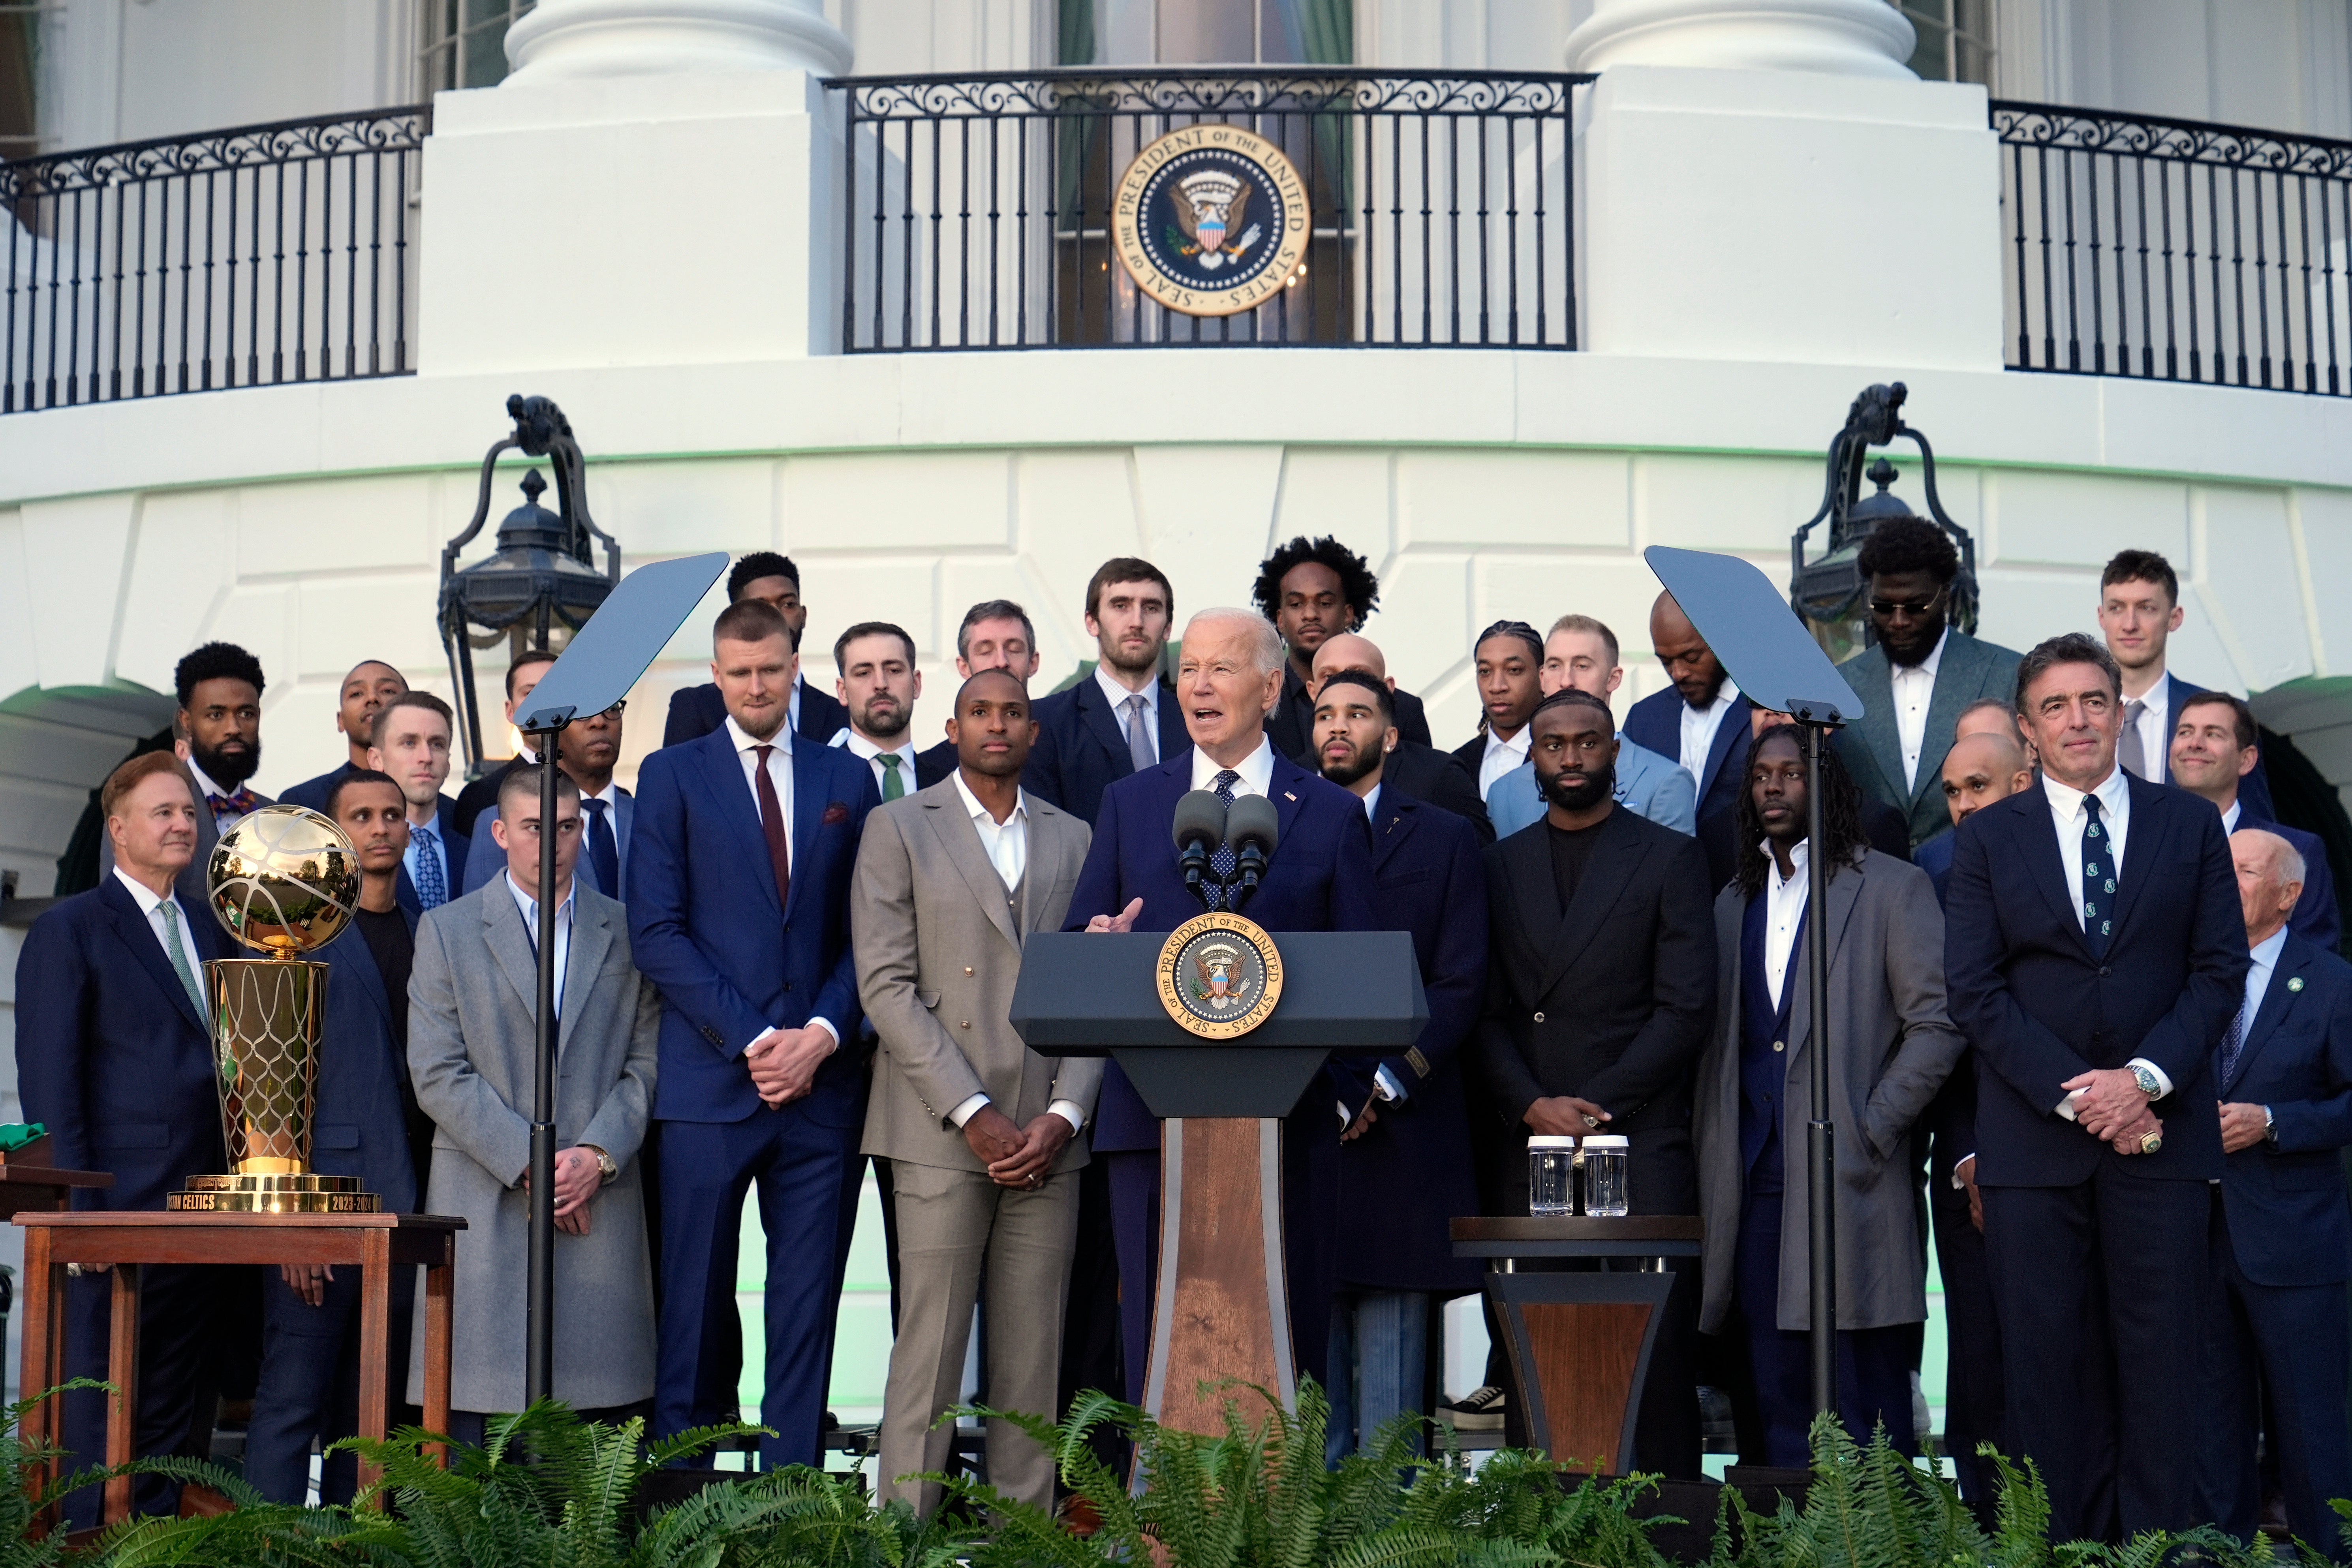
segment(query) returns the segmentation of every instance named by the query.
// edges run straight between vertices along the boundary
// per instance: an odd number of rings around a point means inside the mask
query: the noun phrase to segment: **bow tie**
[[[209,794],[207,797],[208,804],[216,818],[225,814],[242,816],[249,814],[258,808],[258,799],[250,788],[242,786],[230,795]]]

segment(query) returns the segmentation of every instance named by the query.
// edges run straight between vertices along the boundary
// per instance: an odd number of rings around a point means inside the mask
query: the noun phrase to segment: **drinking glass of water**
[[[1562,1135],[1535,1135],[1528,1139],[1529,1183],[1529,1215],[1536,1216],[1569,1215],[1574,1214],[1573,1170],[1577,1139]]]
[[[1623,1217],[1631,1212],[1627,1169],[1629,1154],[1628,1138],[1622,1135],[1595,1135],[1583,1139],[1584,1214],[1595,1217]]]

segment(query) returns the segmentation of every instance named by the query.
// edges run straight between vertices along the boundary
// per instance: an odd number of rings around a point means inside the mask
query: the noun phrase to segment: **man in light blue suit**
[[[652,753],[643,763],[630,856],[628,916],[634,961],[662,994],[655,1118],[659,1141],[661,1306],[654,1435],[735,1418],[740,1354],[735,1292],[740,1221],[747,1192],[757,1184],[767,1247],[762,1460],[767,1467],[818,1464],[838,1300],[857,1196],[867,1077],[848,905],[865,817],[881,803],[872,767],[860,756],[795,735],[786,720],[797,667],[789,625],[771,605],[744,598],[723,611],[715,626],[712,672],[729,711],[719,730]]]
[[[1555,622],[1547,637],[1539,678],[1543,696],[1571,687],[1607,700],[1623,681],[1617,638],[1607,626],[1592,617],[1570,614]],[[1620,735],[1614,801],[1643,818],[1689,835],[1696,832],[1696,785],[1694,777],[1673,760]],[[1539,821],[1546,809],[1530,761],[1496,783],[1486,804],[1498,838]]]
[[[1903,815],[1912,847],[1952,829],[1942,783],[1942,767],[1961,713],[1980,698],[2013,698],[2018,655],[1950,626],[1951,589],[1959,569],[1958,551],[1937,524],[1921,519],[1899,516],[1879,523],[1865,541],[1856,562],[1869,585],[1869,610],[1876,641],[1841,667],[1842,674],[1864,704],[1864,716],[1835,737],[1844,761],[1866,795]]]
[[[614,783],[614,773],[622,745],[624,701],[600,713],[574,721],[560,735],[557,766],[579,786],[583,814],[583,840],[575,874],[583,886],[625,903],[628,895],[626,867],[635,826],[635,803],[631,792]],[[507,868],[506,853],[490,830],[498,816],[494,805],[476,819],[462,891],[470,893],[494,881]]]

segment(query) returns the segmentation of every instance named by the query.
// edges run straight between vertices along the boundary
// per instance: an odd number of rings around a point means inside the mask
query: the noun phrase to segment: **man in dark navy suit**
[[[507,772],[518,765],[536,765],[537,755],[524,743],[516,757],[500,762],[464,785],[458,793],[453,827],[457,836],[470,840],[477,833],[477,818],[486,811],[495,813],[499,786]],[[524,702],[558,656],[547,649],[528,649],[513,659],[504,676],[504,721],[511,725]],[[481,837],[488,837],[486,825],[480,829]]]
[[[363,881],[353,926],[315,956],[331,965],[313,1118],[312,1170],[357,1178],[389,1211],[414,1212],[420,1188],[410,1153],[405,1051],[406,984],[416,916],[398,903],[397,886],[408,837],[406,798],[390,775],[354,768],[335,784],[325,810],[353,841]],[[358,1433],[360,1270],[288,1263],[264,1282],[262,1360],[246,1450],[246,1478],[271,1501],[299,1504],[309,1499],[310,1450]],[[324,1460],[319,1496],[323,1503],[349,1503],[356,1489],[356,1457],[347,1450]],[[391,1339],[396,1353],[407,1343],[415,1271],[393,1271]]]
[[[1176,757],[1190,745],[1173,689],[1159,678],[1159,668],[1172,620],[1173,589],[1157,567],[1141,559],[1121,557],[1103,563],[1088,584],[1084,626],[1099,646],[1096,668],[1066,689],[1036,699],[1033,712],[1039,731],[1024,773],[1023,787],[1092,825],[1108,784]]]
[[[352,772],[372,768],[368,757],[374,718],[389,701],[410,689],[403,673],[382,660],[364,660],[349,670],[340,689],[336,722],[337,732],[345,738],[348,758],[328,772],[283,790],[278,799],[325,814],[331,789]]]
[[[976,603],[966,610],[958,629],[955,668],[960,683],[986,669],[1004,669],[1023,682],[1024,688],[1036,678],[1041,659],[1033,622],[1020,604],[1002,598]],[[961,765],[953,741],[942,739],[919,754],[918,762],[932,779],[945,779]]]
[[[2251,953],[2243,999],[2216,1057],[2221,1142],[2226,1163],[2211,1230],[2214,1294],[2206,1306],[2208,1345],[2200,1471],[2206,1516],[2243,1539],[2254,1538],[2260,1499],[2256,1456],[2258,1429],[2277,1458],[2291,1530],[2304,1543],[2339,1562],[2346,1556],[2329,1500],[2352,1496],[2352,1418],[2346,1393],[2352,1364],[2347,1281],[2352,1275],[2352,1219],[2338,1156],[2352,1141],[2352,966],[2294,931],[2291,922],[2305,866],[2295,846],[2271,831],[2241,827],[2230,840]]]
[[[414,916],[434,909],[458,895],[469,843],[455,829],[456,801],[442,792],[451,766],[455,718],[446,702],[428,692],[410,691],[393,698],[372,721],[368,767],[394,778],[404,797],[408,834],[396,880],[396,900]]]
[[[1742,786],[1738,767],[1727,765],[1735,755],[1744,755],[1750,738],[1749,700],[1742,694],[1671,595],[1662,593],[1653,605],[1650,626],[1654,649],[1673,685],[1632,705],[1621,733],[1640,745],[1678,762],[1694,778],[1697,798],[1696,816],[1703,824],[1717,813],[1735,812]]]
[[[583,815],[583,841],[575,872],[582,885],[618,901],[627,901],[627,858],[634,830],[635,797],[614,776],[622,749],[625,699],[599,712],[574,719],[562,732],[557,747],[557,766],[577,786]],[[468,894],[498,881],[508,870],[508,856],[493,831],[499,815],[495,800],[475,818],[460,891]],[[537,682],[534,679],[520,689],[517,702],[523,700]]]
[[[1349,631],[1360,632],[1378,606],[1379,581],[1364,558],[1330,535],[1311,540],[1301,534],[1277,548],[1262,564],[1251,594],[1258,611],[1275,625],[1286,648],[1282,692],[1265,726],[1279,755],[1295,759],[1308,756],[1312,746],[1314,699],[1312,688],[1316,654],[1326,639]],[[1423,745],[1433,744],[1423,705],[1412,693],[1391,689],[1401,739]]]
[[[2097,616],[2101,635],[2122,672],[2126,723],[2118,742],[2118,763],[2135,775],[2180,784],[2170,762],[2171,742],[2188,699],[2207,689],[2170,674],[2168,666],[2168,639],[2186,620],[2177,574],[2165,556],[2151,551],[2127,549],[2112,557],[2103,570]],[[2267,822],[2275,816],[2266,774],[2258,755],[2253,771],[2239,785],[2239,795],[2258,821]]]
[[[224,1169],[203,963],[232,955],[229,942],[206,903],[191,906],[173,888],[195,849],[198,805],[189,775],[169,752],[149,752],[125,762],[102,787],[101,803],[116,863],[97,889],[61,900],[36,920],[20,951],[16,984],[16,1055],[24,1118],[46,1126],[56,1166],[111,1172],[112,1187],[74,1189],[76,1210],[158,1211],[188,1174]],[[212,1409],[204,1362],[225,1270],[191,1265],[149,1265],[142,1269],[134,1453],[142,1457],[191,1453],[196,1413]],[[109,1280],[88,1269],[69,1283],[65,1309],[68,1375],[103,1379],[108,1361]],[[87,1390],[64,1396],[63,1445],[85,1465],[101,1462],[105,1418],[101,1394]],[[135,1482],[134,1503],[141,1512],[173,1512],[179,1483],[147,1475]],[[68,1501],[68,1521],[76,1529],[96,1523],[99,1493],[91,1488]]]
[[[1404,738],[1402,730],[1381,764],[1383,787],[1391,786],[1468,821],[1480,847],[1494,841],[1495,830],[1476,785],[1476,768],[1433,746]],[[1361,673],[1383,684],[1393,701],[1397,694],[1393,679],[1387,675],[1384,654],[1373,642],[1359,634],[1346,633],[1325,638],[1315,657],[1313,683],[1318,696],[1324,681],[1339,671]],[[1294,758],[1305,765],[1321,765],[1318,752],[1311,751]]]
[[[2186,793],[2131,777],[2115,761],[2122,706],[2116,664],[2095,639],[2071,633],[2039,644],[2019,665],[2017,708],[2042,760],[2041,785],[1982,807],[1958,830],[1948,889],[1947,971],[1950,1011],[1978,1061],[1977,1175],[2006,1365],[2008,1437],[2017,1455],[2033,1458],[2050,1489],[2052,1539],[2105,1539],[2198,1524],[2195,1455],[2204,1412],[2193,1367],[2201,1339],[2210,1183],[2223,1174],[2212,1057],[2240,1004],[2248,961],[2236,882],[2218,814]]]
[[[2307,867],[2300,898],[2287,922],[2296,935],[2330,952],[2337,951],[2341,934],[2339,910],[2324,844],[2316,835],[2271,821],[2255,812],[2246,788],[2260,765],[2259,728],[2252,710],[2242,700],[2225,692],[2196,691],[2182,699],[2175,712],[2169,760],[2173,779],[2179,786],[2210,801],[2221,811],[2225,833],[2260,827],[2287,841]]]
[[[1453,1257],[1447,1222],[1473,1211],[1477,1201],[1459,1055],[1475,1023],[1485,994],[1487,912],[1478,837],[1464,817],[1432,805],[1385,781],[1385,763],[1399,745],[1387,682],[1370,673],[1341,668],[1320,681],[1316,715],[1318,756],[1323,776],[1361,798],[1371,832],[1373,875],[1381,910],[1411,930],[1431,1018],[1412,1047],[1399,1056],[1348,1063],[1370,1089],[1364,1110],[1342,1137],[1338,1167],[1338,1291],[1328,1360],[1333,1406],[1328,1447],[1334,1456],[1349,1451],[1402,1412],[1423,1412],[1431,1315],[1439,1301],[1479,1289],[1476,1265]]]
[[[768,1251],[763,1459],[767,1465],[817,1464],[839,1292],[856,1205],[866,1078],[847,902],[860,832],[879,795],[866,762],[791,731],[786,709],[797,673],[789,626],[772,605],[747,598],[723,611],[715,626],[712,672],[730,710],[720,730],[649,755],[641,768],[627,907],[635,962],[663,996],[656,1116],[661,1173],[661,1323],[655,1431],[658,1436],[733,1417],[740,1353],[735,1292],[739,1223],[747,1190],[758,1184]]]
[[[730,605],[751,600],[768,604],[782,616],[790,627],[793,653],[798,654],[807,621],[807,608],[801,597],[799,570],[789,557],[763,550],[744,554],[730,570],[727,587]],[[680,744],[721,728],[729,714],[718,684],[708,683],[673,691],[665,726],[663,746]],[[848,723],[847,711],[834,696],[809,686],[796,675],[790,698],[787,720],[794,732],[824,744]]]
[[[1267,620],[1243,609],[1200,611],[1187,623],[1175,691],[1192,742],[1191,751],[1109,785],[1102,796],[1094,837],[1066,917],[1069,930],[1168,931],[1201,912],[1200,901],[1186,889],[1170,828],[1178,799],[1192,790],[1261,796],[1276,806],[1280,840],[1245,913],[1269,931],[1384,929],[1375,903],[1367,826],[1360,801],[1276,752],[1263,725],[1282,689],[1282,641]],[[1139,1399],[1148,1359],[1158,1241],[1160,1128],[1116,1062],[1107,1068],[1090,1147],[1109,1159],[1129,1396]],[[1339,1139],[1332,1079],[1328,1076],[1307,1090],[1284,1129],[1287,1280],[1297,1367],[1325,1384],[1335,1237],[1328,1206]]]

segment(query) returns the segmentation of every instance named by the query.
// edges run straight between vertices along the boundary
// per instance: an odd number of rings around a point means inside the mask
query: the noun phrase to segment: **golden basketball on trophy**
[[[356,850],[343,832],[327,816],[296,805],[261,806],[222,835],[206,868],[211,906],[225,928],[243,944],[268,956],[209,961],[205,965],[215,1068],[229,1172],[193,1176],[166,1200],[169,1210],[259,1213],[368,1213],[379,1208],[378,1196],[361,1191],[356,1177],[315,1174],[310,1167],[329,964],[302,956],[331,941],[351,923],[362,882]]]

